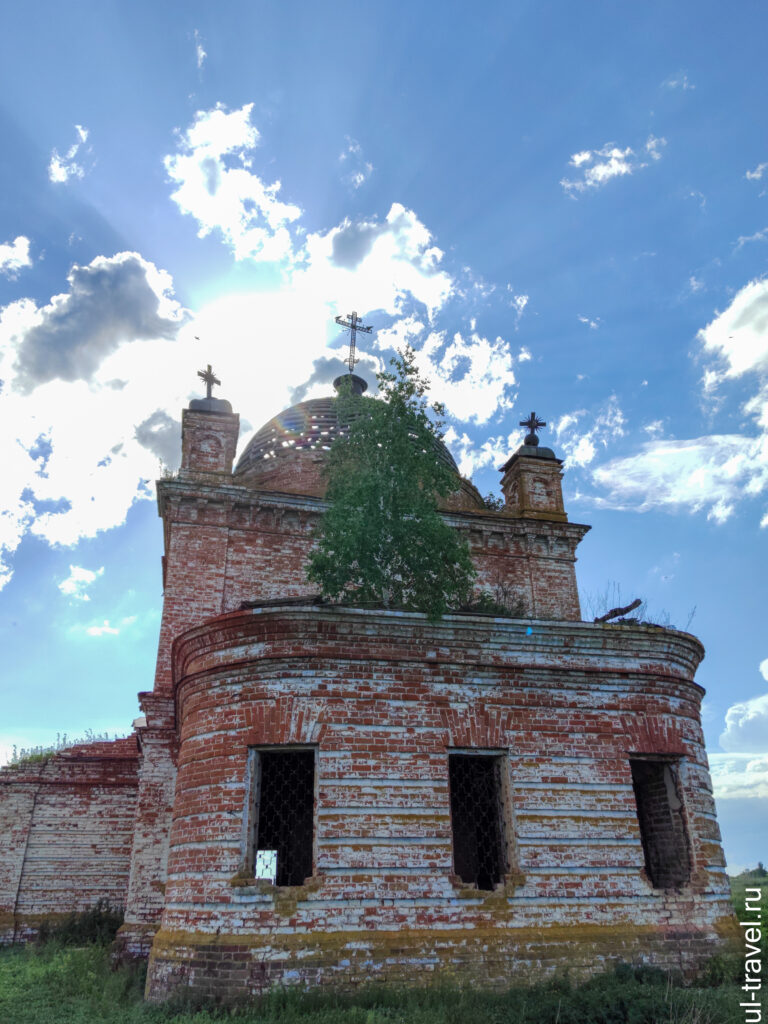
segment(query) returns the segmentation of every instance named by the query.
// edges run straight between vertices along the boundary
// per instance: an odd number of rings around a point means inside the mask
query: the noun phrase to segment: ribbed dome
[[[235,469],[235,476],[260,475],[262,471],[273,468],[278,460],[290,461],[293,453],[312,451],[322,458],[322,452],[329,450],[331,443],[339,431],[336,397],[325,397],[306,401],[290,407],[272,419],[254,435],[243,452]],[[440,442],[435,442],[435,454],[458,475],[458,468],[448,449]]]

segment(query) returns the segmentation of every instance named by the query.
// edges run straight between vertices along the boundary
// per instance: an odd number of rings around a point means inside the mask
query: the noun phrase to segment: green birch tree
[[[384,371],[377,376],[381,399],[352,394],[351,389],[342,391],[337,402],[341,431],[331,446],[327,469],[329,506],[318,529],[317,546],[309,559],[308,580],[320,585],[323,597],[345,603],[424,611],[434,620],[450,609],[460,607],[470,599],[475,573],[466,542],[442,519],[436,503],[457,488],[456,476],[436,451],[442,437],[440,420],[433,421],[428,413],[441,416],[444,408],[427,402],[428,382],[418,374],[414,351],[407,345],[390,364],[394,372]]]

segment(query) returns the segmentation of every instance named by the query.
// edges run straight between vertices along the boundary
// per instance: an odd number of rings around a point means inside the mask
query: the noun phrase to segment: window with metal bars
[[[653,886],[659,888],[677,888],[689,881],[691,870],[689,843],[679,790],[678,765],[674,760],[646,756],[629,759],[645,863],[646,872]]]
[[[464,883],[476,885],[478,889],[490,890],[503,881],[508,867],[502,779],[502,756],[489,754],[457,754],[449,754],[449,778],[453,847],[454,870]]]
[[[247,866],[256,878],[268,878],[279,886],[301,885],[313,872],[315,754],[313,750],[252,750],[249,767],[251,793],[246,855]]]

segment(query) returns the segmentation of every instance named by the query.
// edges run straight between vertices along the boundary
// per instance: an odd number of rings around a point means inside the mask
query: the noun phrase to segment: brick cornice
[[[502,672],[527,670],[551,675],[577,673],[623,675],[690,684],[700,696],[704,691],[692,679],[705,651],[699,641],[690,634],[651,625],[602,624],[528,619],[505,619],[474,615],[450,615],[432,623],[421,613],[310,605],[300,606],[257,608],[222,615],[181,634],[173,644],[173,679],[176,687],[187,677],[240,668],[266,660],[337,659],[359,662],[427,662],[436,666],[481,667]]]

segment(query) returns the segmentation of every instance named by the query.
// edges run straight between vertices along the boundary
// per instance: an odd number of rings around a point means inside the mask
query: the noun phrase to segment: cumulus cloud
[[[768,280],[751,281],[736,294],[728,307],[697,333],[702,354],[708,361],[702,381],[704,393],[711,396],[729,380],[749,375],[755,382],[755,392],[742,406],[742,411],[755,421],[755,434],[717,434],[686,439],[650,440],[632,455],[615,459],[595,469],[592,478],[608,493],[597,501],[608,506],[642,511],[654,508],[705,513],[716,523],[725,522],[745,498],[757,495],[768,489]],[[768,513],[760,525],[768,526]]]
[[[30,257],[30,240],[24,236],[18,236],[11,242],[0,244],[0,273],[14,280],[20,269],[32,266],[32,261]]]
[[[66,152],[62,157],[55,147],[51,155],[48,170],[49,180],[54,183],[63,183],[72,178],[84,178],[85,169],[82,163],[78,163],[76,159],[82,147],[86,144],[89,134],[88,130],[80,125],[75,125],[77,140]]]
[[[152,496],[147,481],[156,478],[166,419],[153,415],[167,403],[175,414],[186,403],[198,353],[194,343],[180,344],[177,339],[187,314],[174,299],[171,278],[135,253],[121,253],[112,258],[98,257],[88,265],[74,267],[69,276],[69,290],[40,307],[27,298],[0,309],[0,377],[4,382],[3,401],[0,405],[0,429],[7,441],[4,451],[4,501],[0,516],[0,585],[10,579],[10,558],[27,532],[54,544],[70,544],[122,523],[133,501]]]
[[[745,403],[744,412],[754,417],[761,432],[755,442],[761,470],[765,471],[766,448],[768,444],[768,279],[761,279],[750,282],[738,292],[727,309],[715,317],[698,335],[704,355],[712,357],[713,362],[704,375],[705,390],[712,392],[729,379],[751,375],[757,382],[756,393]]]
[[[209,111],[197,111],[192,125],[186,131],[178,133],[178,151],[165,157],[165,166],[170,180],[176,187],[171,197],[182,212],[196,218],[199,238],[218,230],[237,259],[280,260],[291,255],[293,247],[289,227],[301,214],[300,207],[277,199],[282,185],[278,180],[268,184],[250,169],[260,136],[256,127],[251,124],[252,103],[230,112],[221,104]]]
[[[86,266],[75,265],[68,275],[69,291],[54,297],[50,303],[38,309],[27,303],[24,332],[10,337],[16,343],[15,386],[24,392],[50,380],[89,380],[105,358],[124,342],[136,339],[174,338],[184,315],[170,295],[170,278],[136,253],[121,253],[111,258],[98,257]]]
[[[90,601],[90,595],[86,592],[88,587],[94,583],[96,579],[103,575],[104,571],[103,566],[97,570],[91,570],[75,565],[70,565],[70,575],[58,584],[58,588],[62,594],[75,600],[84,601]]]
[[[174,468],[179,456],[179,411],[201,390],[196,370],[210,362],[223,384],[220,392],[241,414],[241,447],[248,442],[248,414],[260,425],[296,398],[325,392],[342,351],[333,316],[356,309],[377,330],[358,349],[368,380],[407,339],[416,347],[422,370],[434,379],[433,397],[446,403],[450,417],[482,422],[510,405],[516,387],[513,358],[504,338],[486,338],[473,322],[467,331],[449,334],[439,324],[448,303],[466,299],[454,276],[444,267],[442,250],[416,212],[394,202],[384,217],[369,216],[311,232],[302,227],[298,208],[278,202],[277,186],[265,185],[254,171],[258,136],[248,105],[231,114],[220,106],[198,114],[165,161],[178,206],[197,218],[201,235],[215,230],[238,258],[271,259],[269,280],[262,289],[217,297],[192,314],[176,301],[170,276],[134,252],[101,257],[71,270],[66,290],[41,306],[27,298],[0,309],[0,377],[4,382],[0,424],[4,438],[4,506],[0,514],[1,584],[10,577],[10,556],[27,533],[54,545],[69,545],[123,523],[132,503],[152,498],[161,463]]]
[[[442,268],[443,251],[433,244],[432,235],[414,212],[397,203],[393,203],[385,219],[354,222],[347,219],[330,231],[308,234],[302,256],[302,266],[293,273],[294,287],[337,301],[343,310],[381,310],[391,315],[405,312],[404,302],[413,300],[424,305],[429,316],[443,306],[454,290],[454,281]]]
[[[612,143],[607,143],[601,149],[580,151],[572,155],[569,165],[581,173],[579,178],[563,178],[560,183],[566,193],[573,197],[575,193],[581,193],[604,186],[613,178],[628,176],[640,169],[648,166],[648,159],[655,161],[661,159],[661,151],[667,140],[650,135],[644,144],[640,155],[630,147],[621,148]]]
[[[158,409],[136,426],[135,431],[135,438],[141,446],[154,454],[163,466],[174,471],[179,465],[181,446],[181,423],[179,419],[175,419],[162,409]]]
[[[746,179],[751,180],[761,180],[766,169],[768,169],[768,162],[764,162],[757,165],[754,170],[750,171],[748,170],[745,175]]]
[[[471,440],[466,432],[458,433],[454,427],[450,426],[444,436],[444,441],[453,454],[461,475],[470,478],[478,470],[488,466],[500,468],[523,442],[524,434],[522,430],[514,431],[505,436],[498,435],[487,438],[479,445]]]
[[[726,711],[725,722],[725,729],[719,738],[720,745],[726,752],[768,752],[768,693],[733,705]]]
[[[339,161],[345,168],[345,173],[342,180],[354,189],[358,189],[367,181],[374,169],[372,163],[364,159],[361,146],[357,141],[347,136],[345,149],[339,154]]]
[[[727,753],[709,753],[708,757],[713,786],[714,795],[718,801],[733,799],[763,799],[768,797],[768,755]]]
[[[486,423],[495,413],[512,407],[516,394],[514,390],[516,380],[513,368],[513,357],[505,340],[500,337],[489,339],[475,330],[468,333],[455,332],[450,338],[447,332],[434,331],[429,334],[418,352],[419,367],[432,382],[431,397],[445,405],[446,411],[451,417],[466,422]]]

